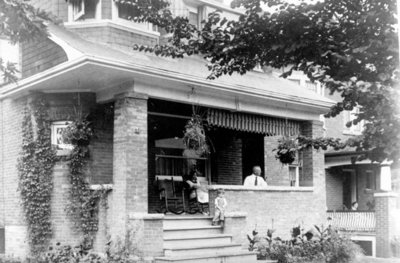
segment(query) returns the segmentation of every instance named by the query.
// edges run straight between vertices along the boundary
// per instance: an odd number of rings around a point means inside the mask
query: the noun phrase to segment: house
[[[91,158],[88,178],[93,189],[107,187],[107,206],[99,209],[99,226],[94,243],[94,249],[103,253],[108,240],[129,240],[138,255],[157,262],[173,261],[178,259],[195,260],[214,258],[231,262],[253,262],[255,255],[246,251],[246,234],[255,229],[261,232],[276,228],[276,235],[286,238],[290,235],[289,229],[295,225],[309,226],[326,222],[327,194],[324,155],[323,151],[305,150],[294,166],[286,166],[277,161],[273,150],[282,136],[294,136],[300,134],[314,137],[323,136],[323,126],[319,115],[326,113],[333,104],[332,100],[268,73],[255,70],[245,75],[224,76],[216,80],[206,80],[208,73],[204,59],[195,56],[183,59],[170,59],[133,51],[132,47],[134,43],[154,45],[166,39],[152,24],[128,22],[129,9],[115,0],[48,1],[35,0],[32,4],[50,12],[63,21],[63,25],[48,24],[49,38],[19,44],[14,49],[21,73],[20,81],[0,87],[0,253],[24,257],[28,255],[27,226],[20,203],[17,163],[21,151],[24,109],[29,102],[39,99],[44,101],[51,126],[52,142],[57,149],[57,160],[53,172],[53,193],[51,199],[52,243],[77,244],[80,238],[65,210],[70,189],[68,164],[65,157],[69,150],[57,136],[67,123],[74,121],[77,109],[84,115],[90,114],[96,134],[91,146]],[[224,189],[229,205],[224,229],[218,226],[212,227],[208,216],[176,216],[160,213],[160,194],[155,182],[172,178],[178,182],[186,172],[188,160],[195,161],[201,180],[208,185],[211,214],[217,189]],[[183,129],[194,112],[200,114],[209,127],[208,135],[212,142],[211,153],[206,156],[185,156],[182,143]],[[198,24],[202,17],[215,8],[222,9],[225,15],[234,17],[239,14],[219,1],[201,0],[176,0],[170,5],[176,14],[187,15],[192,23]],[[244,178],[254,165],[261,165],[269,185],[266,189],[241,186]]]
[[[391,162],[373,163],[369,159],[354,162],[357,155],[354,149],[347,148],[341,151],[325,150],[326,198],[327,216],[332,218],[332,224],[348,234],[362,247],[367,255],[382,257],[387,257],[391,254],[390,247],[393,243],[395,237],[400,234],[400,230],[396,218],[400,218],[400,200],[398,194],[400,193],[399,176],[399,167]],[[360,109],[356,108],[351,111],[345,111],[334,118],[320,118],[323,122],[324,136],[329,137],[340,138],[344,141],[357,135],[361,135],[363,122],[347,128],[346,124],[353,119]],[[340,101],[341,97],[337,94],[331,94],[318,83],[313,83],[305,76],[299,72],[295,72],[288,78],[299,85],[335,101]],[[356,201],[358,205],[357,211],[352,211],[352,205]]]

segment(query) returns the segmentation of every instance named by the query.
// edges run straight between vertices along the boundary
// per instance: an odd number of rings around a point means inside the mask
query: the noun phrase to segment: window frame
[[[303,187],[300,185],[300,181],[302,174],[303,176],[303,157],[302,153],[300,154],[297,150],[296,154],[295,161],[292,163],[288,165],[288,171],[290,183],[290,187]],[[294,185],[292,185],[292,181],[293,181],[290,174],[290,170],[291,168],[293,169],[294,167],[295,171]],[[300,172],[300,168],[301,170],[301,175]]]
[[[357,124],[358,125],[353,125],[353,124],[349,127],[346,126],[347,123],[355,119],[355,114],[358,114],[360,111],[360,107],[354,107],[353,110],[349,111],[343,111],[343,134],[350,135],[361,135],[363,130],[364,122],[362,121]]]
[[[76,15],[74,10],[77,6],[70,2],[68,2],[68,23],[83,23],[93,21],[97,21],[102,19],[102,0],[97,0],[95,14],[95,18],[91,18],[82,20],[78,20],[85,15],[85,1],[87,0],[82,0],[80,3],[81,7],[81,11],[79,11]]]
[[[64,156],[69,154],[73,148],[73,145],[69,144],[62,144],[58,143],[57,139],[58,129],[64,129],[69,126],[68,125],[72,123],[71,121],[55,121],[51,123],[51,142],[52,146],[56,149],[56,155],[59,156]]]
[[[155,34],[159,35],[157,28],[154,31],[153,27],[153,24],[147,22],[143,23],[137,23],[133,21],[122,18],[119,17],[119,7],[117,3],[113,0],[109,0],[112,2],[112,11],[111,20],[119,25],[127,27],[136,31],[143,32],[149,34]]]

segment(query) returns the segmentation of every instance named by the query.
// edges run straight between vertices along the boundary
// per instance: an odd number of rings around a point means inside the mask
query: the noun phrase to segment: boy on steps
[[[224,196],[224,191],[223,189],[219,189],[217,193],[219,194],[215,200],[215,215],[212,221],[212,226],[217,225],[220,221],[221,226],[225,225],[224,224],[224,219],[225,209],[227,205],[227,202]]]

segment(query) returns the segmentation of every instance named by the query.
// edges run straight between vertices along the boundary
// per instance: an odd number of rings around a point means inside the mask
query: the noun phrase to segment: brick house
[[[97,135],[91,147],[90,182],[94,188],[104,184],[109,188],[108,207],[100,211],[100,225],[94,246],[95,250],[102,252],[108,239],[131,239],[138,254],[149,260],[158,257],[156,263],[185,258],[194,262],[212,257],[229,262],[252,262],[254,255],[239,249],[247,246],[245,236],[254,229],[264,232],[270,228],[276,229],[276,235],[286,238],[290,235],[289,229],[296,224],[312,225],[326,222],[326,210],[331,201],[325,180],[324,152],[312,150],[305,151],[295,165],[285,166],[276,161],[273,151],[279,137],[300,134],[316,137],[323,135],[323,126],[319,116],[328,111],[333,101],[312,91],[306,90],[287,80],[280,79],[270,72],[254,71],[242,76],[225,76],[213,81],[206,80],[208,72],[203,58],[169,59],[132,51],[132,45],[136,43],[153,45],[163,41],[166,37],[150,24],[136,24],[125,19],[129,13],[112,0],[78,1],[74,4],[68,1],[54,1],[34,0],[33,4],[52,13],[64,22],[64,26],[48,25],[49,38],[7,48],[7,54],[19,64],[21,79],[16,83],[0,87],[0,253],[25,257],[28,253],[26,230],[19,199],[18,186],[17,161],[21,147],[21,134],[23,109],[28,101],[36,97],[43,98],[47,103],[54,138],[57,128],[69,121],[73,121],[74,110],[80,105],[84,114],[95,114],[93,123]],[[213,141],[213,149],[207,158],[195,157],[202,180],[208,185],[211,215],[217,189],[224,188],[229,203],[225,228],[209,227],[210,220],[208,216],[174,217],[158,213],[161,203],[155,181],[171,177],[179,181],[185,169],[181,140],[185,124],[194,110],[200,112],[211,128],[208,135]],[[53,241],[65,244],[75,244],[80,241],[65,212],[65,204],[68,197],[68,166],[62,157],[66,151],[61,149],[57,151],[60,157],[54,169],[54,189],[52,204]],[[171,7],[176,14],[187,15],[192,23],[198,23],[211,9],[220,8],[227,16],[234,17],[239,14],[217,1],[175,0]],[[241,186],[244,178],[254,165],[261,165],[269,185],[266,189]]]

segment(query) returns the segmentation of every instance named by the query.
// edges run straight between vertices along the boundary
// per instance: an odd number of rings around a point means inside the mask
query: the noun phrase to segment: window
[[[349,127],[347,127],[347,123],[353,120],[357,117],[357,114],[359,114],[360,110],[358,107],[356,107],[351,111],[343,111],[344,127],[344,133],[346,134],[350,134],[357,135],[361,134],[363,125],[363,122],[359,122],[358,124],[354,125],[353,124]]]
[[[69,3],[69,22],[83,21],[88,20],[100,19],[101,13],[100,0],[77,0],[72,2],[71,0]]]
[[[3,61],[3,65],[6,66],[8,62],[9,63],[14,63],[17,70],[19,70],[19,45],[17,44],[14,45],[10,43],[8,39],[2,38],[0,38],[0,57]],[[2,73],[0,73],[0,85],[4,84],[4,77]],[[16,77],[19,77],[19,74],[16,74]]]
[[[139,23],[132,21],[133,18],[139,15],[138,11],[139,10],[130,4],[125,4],[121,2],[117,3],[114,1],[112,1],[112,20],[117,22],[122,25],[125,26],[142,31],[153,32],[157,32],[157,27],[153,26],[151,23],[145,22]]]
[[[187,16],[189,20],[189,23],[195,26],[200,29],[201,29],[202,25],[201,21],[202,21],[207,18],[207,14],[211,11],[209,7],[205,6],[198,6],[186,5],[187,13],[183,15],[186,16]]]
[[[367,170],[366,173],[366,189],[376,190],[376,179],[374,171],[370,170]]]
[[[63,135],[63,131],[67,128],[70,123],[71,122],[65,121],[59,121],[57,122],[53,122],[51,126],[51,139],[52,145],[56,148],[57,154],[58,155],[67,155],[73,147],[71,144],[67,144],[64,140]]]
[[[298,187],[301,185],[300,182],[301,179],[303,174],[302,163],[302,155],[299,156],[298,152],[296,155],[296,159],[293,163],[288,166],[289,172],[289,174],[290,186],[294,187]]]

